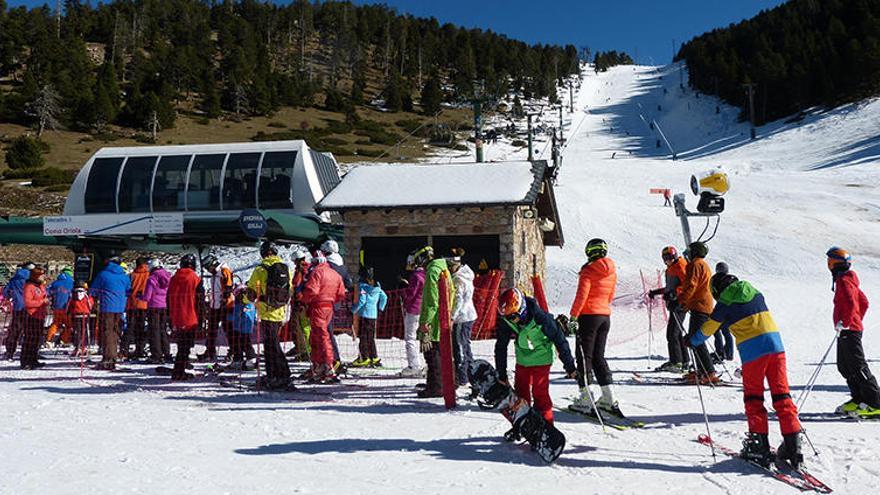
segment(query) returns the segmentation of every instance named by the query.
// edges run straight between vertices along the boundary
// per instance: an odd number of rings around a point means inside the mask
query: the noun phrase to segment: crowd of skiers
[[[269,389],[288,389],[292,386],[288,356],[311,364],[300,378],[317,383],[335,383],[343,366],[333,331],[333,315],[350,296],[360,348],[352,367],[382,367],[376,344],[377,320],[389,300],[371,268],[362,266],[356,290],[333,239],[313,249],[295,245],[291,252],[292,269],[279,255],[279,248],[270,241],[260,245],[261,260],[246,283],[236,284],[231,269],[212,254],[200,259],[210,289],[196,271],[198,259],[192,254],[183,255],[173,276],[158,259],[138,258],[130,274],[119,257],[111,257],[89,286],[83,281],[75,281],[68,267],[47,287],[43,280],[45,269],[33,263],[22,263],[2,292],[12,304],[12,315],[5,343],[7,359],[12,360],[21,339],[20,365],[24,369],[40,368],[39,349],[45,340],[72,342],[74,355],[83,355],[95,341],[102,357],[97,369],[113,370],[119,358],[146,359],[155,364],[174,363],[170,378],[183,381],[193,376],[186,371],[199,328],[206,324],[205,351],[196,359],[216,362],[218,333],[222,329],[229,345],[230,368],[245,369],[256,358],[252,339],[262,343],[265,372],[259,385]],[[769,464],[768,415],[763,401],[766,381],[784,438],[777,455],[796,465],[801,460],[799,415],[790,395],[782,338],[760,291],[731,273],[724,262],[716,264],[714,275],[707,262],[707,244],[694,241],[681,257],[674,246],[663,247],[660,255],[665,266],[665,286],[648,292],[647,298],[662,296],[669,313],[667,337],[669,359],[657,371],[682,373],[689,383],[712,386],[720,381],[714,365],[733,359],[734,340],[741,358],[744,400],[749,430],[742,455]],[[516,360],[514,390],[551,423],[553,419],[548,377],[557,350],[567,377],[577,379],[581,389],[571,408],[622,415],[612,389],[613,378],[605,356],[617,279],[616,268],[603,239],[591,239],[585,249],[587,261],[579,272],[578,287],[568,315],[555,318],[535,300],[514,287],[498,295],[495,361],[500,380],[507,380],[507,349],[513,340]],[[417,391],[419,397],[441,397],[440,324],[441,298],[446,297],[451,317],[456,385],[466,385],[472,356],[470,340],[477,314],[474,304],[474,271],[462,261],[463,249],[454,249],[446,257],[438,257],[429,245],[407,255],[402,299],[407,365],[399,376],[427,378]],[[833,281],[838,369],[850,388],[851,398],[837,411],[867,417],[880,417],[880,389],[866,362],[861,340],[867,303],[848,252],[834,246],[826,254]],[[296,347],[287,354],[281,349],[280,334],[286,321]],[[177,342],[177,356],[171,356],[169,329]],[[572,354],[565,334],[575,334],[575,358]],[[447,293],[441,293],[441,277],[447,277]],[[600,393],[595,397],[590,386],[597,381]],[[53,317],[50,328],[44,328],[50,309]],[[714,353],[706,344],[714,336]]]

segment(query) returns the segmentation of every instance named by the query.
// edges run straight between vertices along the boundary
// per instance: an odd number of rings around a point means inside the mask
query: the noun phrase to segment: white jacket
[[[465,323],[475,321],[477,317],[476,309],[473,302],[474,288],[474,273],[469,266],[463,264],[454,275],[453,280],[456,290],[452,316],[453,323]]]

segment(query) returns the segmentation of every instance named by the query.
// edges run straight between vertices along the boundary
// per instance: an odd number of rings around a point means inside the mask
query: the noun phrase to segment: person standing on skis
[[[260,385],[265,388],[284,390],[288,388],[290,381],[290,369],[285,355],[280,345],[278,334],[285,319],[292,292],[292,279],[289,268],[278,255],[278,247],[270,241],[264,241],[260,247],[261,263],[256,267],[247,283],[248,291],[245,302],[255,302],[258,319],[257,331],[263,345],[263,356],[267,372],[261,379]]]
[[[697,241],[691,243],[688,247],[689,262],[687,266],[685,277],[679,297],[679,303],[690,315],[687,337],[687,341],[691,341],[709,318],[714,306],[710,289],[711,271],[704,258],[708,255],[708,249],[705,243]],[[686,376],[686,380],[690,383],[695,383],[699,378],[700,384],[713,384],[721,382],[716,374],[711,357],[705,342],[693,347],[696,371],[689,372]]]
[[[422,297],[425,280],[425,272],[424,267],[416,265],[414,259],[414,252],[407,256],[407,266],[410,270],[407,286],[403,292],[404,322],[404,336],[407,360],[407,365],[400,373],[400,377],[418,377],[422,375],[423,369],[421,365],[419,354],[420,347],[418,337],[419,319],[421,308]]]
[[[417,393],[419,398],[429,398],[442,396],[441,363],[439,344],[440,340],[440,323],[439,305],[441,297],[448,297],[450,311],[451,311],[454,292],[454,288],[446,260],[442,258],[435,258],[433,248],[427,245],[413,254],[415,265],[424,267],[425,273],[425,281],[422,294],[418,332],[419,339],[427,366],[426,381],[426,387]],[[440,277],[447,277],[447,294],[441,294],[439,288]]]
[[[716,273],[710,281],[712,297],[718,301],[710,317],[690,339],[690,343],[696,347],[701,345],[711,336],[724,327],[729,329],[735,338],[742,361],[743,391],[749,430],[747,438],[743,442],[742,457],[767,467],[773,462],[768,440],[768,417],[764,402],[765,379],[769,386],[773,407],[778,417],[784,441],[777,451],[777,457],[796,469],[803,460],[799,434],[802,429],[798,417],[797,409],[790,395],[786,366],[786,356],[779,331],[766,305],[763,295],[750,284],[728,273]]]
[[[549,376],[554,357],[554,346],[562,361],[567,377],[575,379],[577,371],[569,346],[564,334],[553,317],[542,310],[534,299],[525,296],[518,288],[507,289],[499,298],[498,309],[499,318],[496,324],[495,365],[500,380],[507,385],[507,351],[510,340],[514,341],[516,361],[514,390],[518,396],[528,402],[551,425],[554,421],[551,398],[549,392]]]
[[[180,259],[179,268],[170,281],[167,292],[169,318],[176,338],[177,346],[177,352],[171,376],[171,381],[181,381],[191,379],[193,375],[185,371],[189,362],[190,351],[194,345],[197,330],[201,322],[199,309],[204,298],[205,293],[201,278],[195,271],[196,265],[196,257],[192,254],[185,254]]]
[[[232,310],[234,281],[233,273],[227,264],[222,262],[212,253],[201,258],[201,267],[210,274],[210,285],[208,297],[208,312],[205,351],[197,356],[198,361],[212,362],[217,360],[217,338],[222,325],[224,333],[227,337],[227,341],[231,340],[231,333],[227,327],[227,314]]]
[[[381,359],[377,355],[376,340],[378,313],[384,311],[387,303],[387,294],[382,290],[381,285],[375,278],[374,268],[370,267],[362,267],[360,274],[359,295],[357,302],[351,309],[358,322],[359,358],[352,363],[352,367],[371,367],[375,368],[382,367]]]
[[[452,274],[455,288],[455,297],[452,311],[453,333],[453,354],[456,371],[456,381],[459,386],[465,385],[469,382],[468,371],[473,360],[471,341],[472,329],[477,317],[476,309],[473,302],[474,290],[474,274],[470,267],[462,261],[465,252],[463,248],[452,248],[452,255],[449,259],[449,267]]]
[[[306,305],[311,328],[310,337],[311,360],[312,364],[310,377],[310,381],[322,383],[338,383],[339,379],[335,371],[335,359],[331,334],[331,325],[334,313],[334,306],[344,300],[346,292],[342,278],[330,265],[322,252],[318,251],[313,261],[313,265],[302,292],[302,302]]]
[[[26,370],[32,370],[43,366],[43,363],[38,362],[38,353],[44,329],[44,324],[48,313],[49,301],[43,279],[44,268],[36,265],[29,273],[29,277],[23,288],[24,313],[23,341],[20,356],[20,368]]]
[[[621,416],[617,401],[614,397],[612,387],[612,374],[605,358],[605,351],[610,325],[611,305],[615,292],[617,279],[615,262],[607,256],[608,250],[607,244],[603,239],[593,238],[586,244],[585,251],[588,261],[580,270],[577,292],[571,307],[569,321],[572,328],[576,330],[584,363],[584,387],[573,404],[575,408],[587,408],[592,411],[592,401],[590,397],[590,370],[601,387],[601,396],[595,403],[596,407]]]
[[[666,371],[678,373],[686,372],[690,362],[689,352],[684,335],[684,323],[686,312],[680,305],[678,300],[682,289],[682,285],[686,275],[687,262],[680,256],[674,246],[667,246],[662,249],[661,256],[666,267],[665,274],[665,286],[649,291],[650,298],[662,295],[669,313],[666,332],[669,360],[658,367],[656,371]]]
[[[12,361],[22,333],[24,329],[25,321],[24,294],[24,286],[30,276],[30,270],[34,269],[35,264],[31,262],[25,262],[20,265],[18,270],[14,274],[7,283],[3,290],[3,294],[4,298],[12,302],[12,315],[7,334],[4,343],[6,351],[5,355],[5,359]]]
[[[852,257],[845,249],[833,247],[826,252],[828,265],[833,277],[834,302],[833,319],[835,324],[840,330],[837,342],[837,369],[846,381],[851,393],[851,399],[837,408],[837,412],[875,418],[880,417],[880,388],[866,361],[862,343],[862,337],[864,329],[863,320],[869,305],[867,297],[861,290],[858,275],[851,269]]]

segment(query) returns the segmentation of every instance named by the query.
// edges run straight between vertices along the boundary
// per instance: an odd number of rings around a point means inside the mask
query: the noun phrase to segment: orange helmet
[[[664,263],[669,264],[677,260],[679,256],[677,250],[674,246],[667,246],[662,249],[661,254],[662,259]]]
[[[850,266],[852,258],[850,254],[845,250],[837,246],[833,246],[826,252],[828,268],[833,271],[837,269],[848,269]]]
[[[526,312],[526,302],[522,291],[516,288],[512,288],[503,292],[499,298],[498,307],[498,312],[501,317],[506,318],[511,318],[515,317],[524,321]]]

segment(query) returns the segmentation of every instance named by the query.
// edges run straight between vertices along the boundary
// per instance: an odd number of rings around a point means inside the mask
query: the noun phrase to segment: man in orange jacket
[[[144,257],[138,257],[135,263],[135,270],[129,275],[131,282],[131,288],[127,298],[126,308],[128,327],[123,337],[122,347],[124,355],[136,360],[145,358],[145,348],[147,332],[146,327],[147,302],[141,299],[149,277],[148,258]],[[135,352],[130,355],[130,347],[133,341],[135,345]]]
[[[588,261],[580,270],[578,288],[570,312],[570,321],[577,322],[576,327],[582,359],[585,378],[580,397],[571,405],[575,408],[590,407],[589,373],[591,369],[601,388],[602,396],[594,403],[597,407],[616,415],[621,415],[611,387],[612,376],[605,357],[605,349],[610,326],[611,303],[614,297],[617,279],[615,263],[607,255],[608,245],[603,239],[593,238],[587,244],[585,250]]]
[[[687,262],[680,256],[674,246],[665,246],[660,253],[666,267],[665,274],[665,286],[649,291],[649,296],[653,298],[661,294],[670,314],[667,324],[667,331],[666,335],[668,347],[669,360],[658,367],[656,371],[681,372],[688,370],[690,362],[688,347],[684,339],[682,326],[687,312],[679,305],[679,298],[682,291],[682,285],[686,275]]]
[[[169,316],[176,339],[177,345],[177,353],[171,377],[173,381],[188,380],[193,376],[185,371],[189,360],[189,354],[194,344],[196,331],[200,323],[200,316],[199,307],[204,298],[205,293],[201,279],[195,271],[196,263],[196,257],[192,254],[185,254],[181,259],[179,264],[180,268],[171,279],[167,293]]]
[[[38,363],[38,353],[49,303],[47,293],[43,281],[44,268],[36,265],[30,272],[29,277],[24,286],[23,292],[24,308],[24,331],[23,342],[20,357],[20,365],[22,369],[31,370],[41,367],[43,363]]]
[[[689,262],[687,266],[685,277],[679,297],[679,304],[690,313],[690,317],[686,342],[690,342],[701,329],[704,323],[708,321],[714,307],[714,301],[711,294],[710,285],[712,273],[704,258],[708,255],[708,249],[705,243],[697,241],[691,243],[688,247]],[[690,372],[686,377],[689,382],[696,382],[698,375],[701,384],[717,383],[720,381],[716,374],[712,360],[706,344],[702,343],[694,348],[697,372]]]

